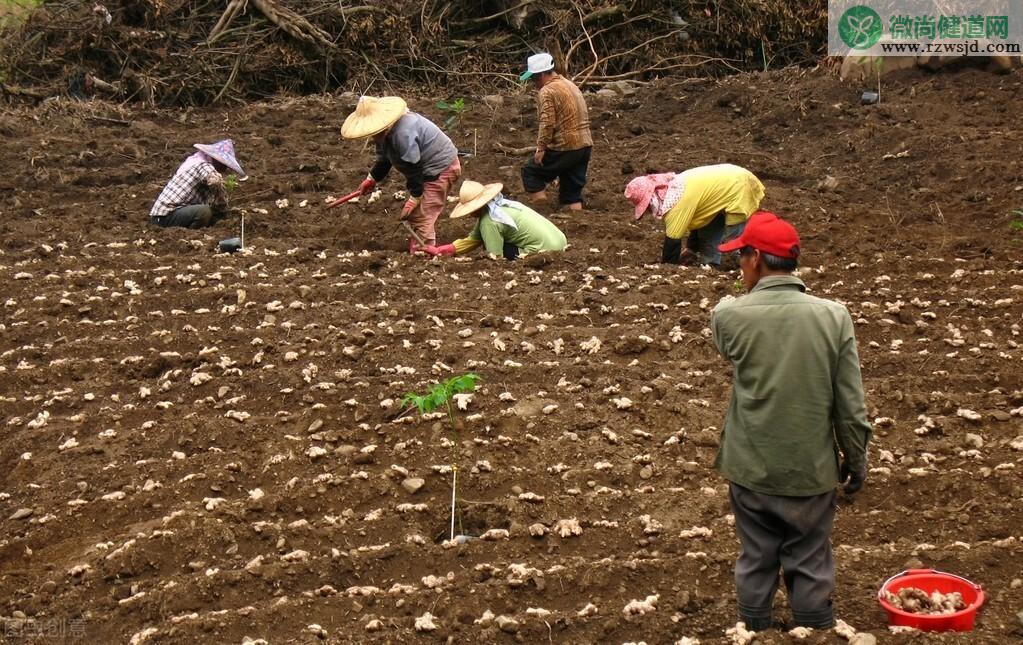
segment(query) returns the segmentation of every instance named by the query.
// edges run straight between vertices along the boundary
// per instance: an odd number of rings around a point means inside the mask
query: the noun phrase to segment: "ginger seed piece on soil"
[[[487,626],[491,624],[494,620],[495,616],[490,609],[486,609],[482,615],[479,619],[474,620],[474,624],[477,625]]]
[[[581,526],[576,518],[559,520],[555,525],[553,531],[563,538],[581,535],[583,531]]]
[[[657,604],[660,596],[656,594],[648,596],[643,600],[632,600],[624,607],[622,612],[626,619],[636,616],[641,616],[656,611]]]
[[[740,621],[733,627],[726,630],[726,636],[730,637],[734,645],[749,645],[755,641],[756,637],[756,632],[747,629],[745,623]]]
[[[434,616],[428,611],[415,619],[414,625],[414,629],[419,632],[431,632],[439,628],[434,622]]]

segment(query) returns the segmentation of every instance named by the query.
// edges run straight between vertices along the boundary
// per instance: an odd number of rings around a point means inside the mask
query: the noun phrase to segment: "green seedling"
[[[450,103],[443,101],[438,102],[436,105],[437,108],[449,114],[445,122],[445,128],[449,128],[460,120],[462,115],[468,108],[463,98],[459,98]]]
[[[237,188],[239,183],[236,175],[232,174],[228,174],[224,179],[223,184],[226,190],[230,193]]]
[[[738,294],[741,294],[744,290],[744,285],[742,280],[743,279],[739,278],[734,281],[733,286],[733,291]]]
[[[1019,232],[1023,231],[1023,209],[1017,209],[1010,212],[1013,217],[1009,224],[1010,231],[1015,232]]]
[[[481,377],[474,373],[467,373],[462,375],[453,377],[434,386],[421,395],[413,392],[408,393],[402,398],[401,405],[410,409],[416,409],[420,415],[428,414],[443,409],[446,413],[453,436],[452,461],[452,487],[450,540],[455,538],[454,524],[456,515],[457,481],[460,441],[455,420],[455,409],[452,404],[455,394],[472,393]]]

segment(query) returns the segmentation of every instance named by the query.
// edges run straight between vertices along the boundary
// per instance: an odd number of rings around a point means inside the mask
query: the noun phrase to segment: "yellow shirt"
[[[723,210],[726,214],[726,225],[734,225],[745,221],[757,210],[764,195],[764,186],[750,171],[732,164],[719,164],[693,168],[683,172],[685,187],[681,198],[665,215],[666,236],[673,239],[682,239],[688,232],[705,227]]]

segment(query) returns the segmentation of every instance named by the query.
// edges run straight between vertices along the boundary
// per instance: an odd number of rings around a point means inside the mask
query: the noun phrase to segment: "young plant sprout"
[[[1010,231],[1017,232],[1023,231],[1023,209],[1017,209],[1010,212],[1013,217],[1009,224]]]
[[[474,373],[468,373],[453,377],[434,386],[428,391],[422,395],[411,392],[406,394],[401,401],[402,406],[410,406],[415,408],[421,415],[431,413],[440,408],[444,408],[448,418],[450,429],[454,436],[452,452],[452,485],[450,539],[454,540],[455,536],[454,528],[456,511],[457,487],[457,479],[460,442],[456,426],[452,401],[456,394],[473,392],[481,377]]]
[[[441,110],[450,114],[445,122],[445,128],[449,128],[460,120],[462,114],[467,108],[464,98],[459,98],[450,103],[443,101],[437,102],[436,107]]]
[[[224,179],[223,184],[226,190],[230,193],[237,188],[239,182],[235,174],[228,174]]]

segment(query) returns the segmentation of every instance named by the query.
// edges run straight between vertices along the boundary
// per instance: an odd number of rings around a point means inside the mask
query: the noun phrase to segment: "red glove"
[[[447,244],[445,245],[420,247],[420,250],[432,256],[451,256],[455,255],[456,251],[454,244]]]
[[[376,187],[377,183],[370,175],[360,184],[359,189],[360,194],[364,194],[372,192],[375,187]]]
[[[401,211],[400,220],[407,220],[420,204],[422,198],[410,197],[405,203]]]

